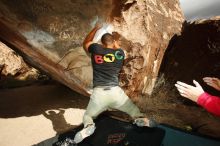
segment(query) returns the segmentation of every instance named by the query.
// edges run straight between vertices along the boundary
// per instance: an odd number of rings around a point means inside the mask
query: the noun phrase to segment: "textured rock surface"
[[[7,46],[1,42],[0,43],[0,55],[1,53],[0,62],[0,75],[5,76],[15,76],[16,79],[36,78],[37,78],[38,74],[37,70],[28,66],[27,65],[23,60],[17,53],[12,50]]]
[[[82,42],[85,36],[91,29],[92,23],[97,16],[101,19],[110,19],[119,35],[122,47],[126,50],[127,56],[126,64],[121,74],[121,84],[130,96],[135,97],[141,94],[151,94],[158,72],[163,55],[169,41],[175,34],[180,32],[183,19],[182,13],[180,9],[178,0],[170,0],[169,2],[165,0],[120,0],[107,0],[103,1],[95,0],[69,0],[65,1],[59,0],[52,1],[40,0],[37,1],[33,0],[1,0],[0,3],[1,10],[0,11],[1,21],[20,33],[25,37],[27,42],[32,45],[33,48],[55,64],[58,63],[60,71],[59,75],[51,76],[82,94],[86,94],[92,86],[92,72],[90,60],[82,49]],[[54,69],[48,69],[36,59],[30,57],[28,61],[43,70],[47,70],[49,74],[53,74]],[[62,80],[61,73],[66,77],[65,81]],[[7,40],[10,44],[10,39]]]
[[[216,77],[220,78],[220,46],[220,17],[215,17],[208,20],[204,20],[196,21],[190,24],[185,23],[182,34],[179,36],[175,36],[170,43],[163,60],[160,71],[167,83],[167,85],[175,83],[178,79],[188,83],[192,84],[192,80],[194,79],[198,81],[208,90],[212,89],[206,85],[201,79],[206,76]]]
[[[201,107],[190,101],[182,97],[178,94],[176,89],[174,85],[176,81],[180,80],[185,82],[189,84],[193,84],[191,80],[195,79],[201,84],[205,91],[214,95],[220,95],[220,93],[215,90],[202,82],[202,78],[206,76],[216,77],[220,78],[220,33],[220,17],[216,17],[209,20],[205,20],[197,21],[193,23],[184,25],[182,34],[173,38],[164,56],[161,67],[159,80],[157,81],[153,96],[153,101],[147,101],[146,105],[153,105],[146,107],[150,110],[155,111],[151,113],[157,113],[160,118],[163,117],[163,121],[164,120],[184,128],[183,124],[184,125],[190,125],[195,128],[201,126],[197,131],[207,135],[211,135],[215,137],[220,137],[220,118],[216,117],[209,113]],[[166,119],[163,115],[169,115]],[[154,104],[148,104],[152,102]]]
[[[157,0],[153,0],[139,1],[131,0],[124,3],[123,2],[122,9],[118,9],[118,5],[116,4],[115,10],[121,10],[119,14],[115,14],[114,21],[114,25],[117,31],[125,40],[122,39],[122,46],[127,52],[127,61],[124,69],[122,73],[122,84],[128,92],[128,94],[135,98],[139,93],[146,94],[151,94],[153,88],[158,74],[158,72],[164,52],[170,40],[176,33],[180,32],[183,18],[179,5],[178,1],[174,0],[168,2],[164,0],[161,1]],[[115,0],[114,2],[116,3],[119,1]]]

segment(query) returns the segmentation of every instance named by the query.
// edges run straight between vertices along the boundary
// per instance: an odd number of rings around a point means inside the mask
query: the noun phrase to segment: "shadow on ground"
[[[29,117],[34,116],[43,115],[52,122],[53,128],[58,134],[62,133],[66,131],[75,127],[74,125],[70,125],[66,120],[64,116],[65,109],[74,108],[85,109],[89,99],[88,97],[85,97],[59,84],[49,84],[45,85],[33,85],[21,87],[20,88],[2,89],[0,91],[0,118],[16,118],[26,116],[24,117]]]

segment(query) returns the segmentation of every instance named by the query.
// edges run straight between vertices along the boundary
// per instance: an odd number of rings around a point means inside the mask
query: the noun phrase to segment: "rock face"
[[[98,18],[104,20],[108,19],[113,25],[121,43],[122,48],[126,51],[127,57],[124,68],[120,75],[121,85],[131,97],[137,97],[141,94],[151,94],[158,72],[164,52],[171,38],[176,34],[180,32],[183,20],[183,16],[179,4],[179,0],[170,0],[169,2],[165,0],[107,0],[103,1],[97,0],[57,0],[53,1],[41,0],[36,1],[34,0],[0,0],[0,11],[1,23],[8,28],[2,28],[1,34],[1,38],[10,43],[23,53],[31,65],[36,66],[40,69],[45,71],[57,80],[82,94],[87,95],[92,86],[92,70],[90,60],[86,55],[82,48],[82,42],[87,33],[91,30],[94,20]],[[11,35],[6,31],[9,29]],[[14,37],[12,40],[10,37]]]
[[[152,111],[153,114],[157,113],[157,116],[162,117],[164,122],[172,123],[179,126],[182,127],[185,125],[190,125],[195,128],[203,125],[196,131],[198,132],[220,138],[220,119],[217,117],[209,113],[201,107],[190,101],[180,96],[177,91],[174,85],[177,80],[182,81],[187,83],[193,85],[192,80],[194,79],[198,81],[202,86],[205,91],[211,94],[220,96],[220,93],[215,90],[202,82],[202,78],[207,76],[216,77],[220,78],[220,33],[220,17],[216,17],[209,20],[204,20],[196,21],[192,23],[185,23],[181,35],[173,37],[164,55],[164,56],[159,73],[160,75],[156,83],[154,91],[152,100],[156,101],[147,101],[146,107],[150,102],[154,102],[153,106],[148,106],[147,108]],[[165,117],[166,113],[170,116]]]
[[[146,1],[137,1],[131,0],[123,3],[121,10],[119,14],[115,15],[114,19],[114,23],[116,30],[126,40],[122,40],[122,48],[126,49],[127,55],[127,61],[122,73],[122,84],[128,92],[128,94],[134,97],[141,93],[150,95],[154,86],[158,73],[158,72],[164,52],[169,42],[173,35],[180,32],[183,20],[183,16],[179,7],[179,2],[175,0],[169,1],[150,0]],[[118,10],[118,5],[116,4],[115,10]],[[115,0],[114,2],[116,3],[119,1]]]
[[[12,50],[7,46],[1,42],[0,43],[0,55],[1,53],[0,62],[0,75],[3,76],[13,76],[17,79],[21,79],[32,78],[37,78],[38,74],[38,72],[36,69],[29,67],[17,53]]]
[[[182,34],[179,36],[175,36],[170,43],[168,48],[165,54],[161,67],[160,72],[165,80],[167,86],[172,85],[178,80],[181,80],[190,84],[192,84],[193,79],[197,80],[206,90],[210,90],[210,92],[216,92],[212,88],[207,86],[202,80],[202,78],[207,76],[212,77],[216,77],[220,78],[220,46],[220,17],[215,17],[208,20],[204,20],[196,21],[192,23],[185,23],[184,25]]]

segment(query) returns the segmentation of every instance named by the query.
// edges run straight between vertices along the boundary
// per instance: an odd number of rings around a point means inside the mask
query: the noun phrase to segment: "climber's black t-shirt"
[[[119,83],[118,79],[118,75],[122,67],[124,58],[124,53],[122,49],[116,49],[104,48],[100,45],[96,43],[89,45],[88,51],[91,53],[91,58],[93,70],[93,85],[94,87],[99,86],[117,86]]]

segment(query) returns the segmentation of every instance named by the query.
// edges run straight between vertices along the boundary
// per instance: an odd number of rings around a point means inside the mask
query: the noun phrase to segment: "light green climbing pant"
[[[83,118],[84,127],[85,127],[90,124],[94,124],[93,119],[97,117],[99,114],[108,109],[116,109],[124,112],[131,116],[133,118],[143,117],[144,115],[145,114],[141,113],[139,109],[129,98],[119,86],[109,87],[105,87],[99,86],[101,87],[95,87],[91,96],[90,95],[90,100]]]

